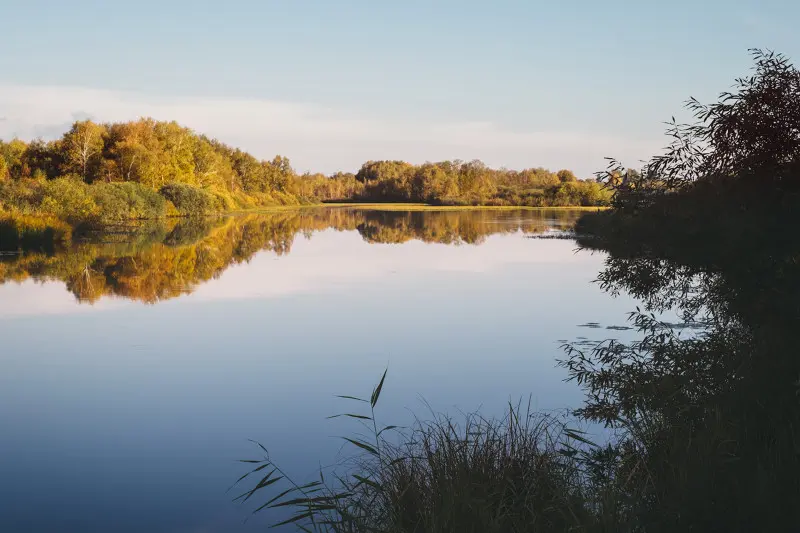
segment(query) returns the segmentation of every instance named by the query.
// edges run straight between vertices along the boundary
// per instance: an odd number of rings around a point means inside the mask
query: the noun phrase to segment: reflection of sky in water
[[[626,336],[625,332],[577,328],[584,323],[621,324],[634,305],[625,298],[612,299],[591,282],[602,265],[602,254],[576,253],[573,240],[531,240],[519,234],[489,236],[482,246],[451,246],[410,242],[400,245],[368,244],[356,233],[329,230],[295,241],[290,254],[280,257],[264,251],[247,264],[232,267],[191,294],[152,305],[105,297],[93,305],[79,304],[60,282],[0,285],[0,335],[2,339],[0,385],[0,531],[149,531],[202,532],[248,530],[265,525],[262,517],[240,527],[245,515],[223,491],[243,469],[233,461],[255,455],[247,437],[265,442],[276,459],[302,478],[335,458],[340,444],[329,436],[345,433],[349,424],[324,418],[349,406],[333,398],[334,394],[366,394],[387,363],[390,369],[379,412],[385,423],[408,424],[411,410],[424,415],[423,397],[437,410],[499,413],[507,401],[531,394],[535,406],[544,410],[579,405],[582,395],[554,364],[560,338]]]

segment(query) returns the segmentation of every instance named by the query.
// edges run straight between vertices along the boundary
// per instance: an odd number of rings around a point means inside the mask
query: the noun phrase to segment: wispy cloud
[[[246,149],[261,157],[271,157],[278,153],[289,157],[297,169],[326,172],[357,169],[363,161],[370,159],[403,159],[415,162],[449,159],[482,159],[489,165],[516,168],[539,166],[554,168],[568,167],[585,176],[603,167],[603,156],[614,156],[632,164],[653,155],[662,143],[658,140],[627,139],[594,131],[516,131],[491,122],[435,122],[418,119],[401,120],[377,116],[354,116],[341,111],[312,104],[256,99],[173,97],[75,87],[0,85],[0,113],[6,120],[0,122],[0,137],[53,138],[64,132],[74,120],[88,117],[100,121],[121,121],[147,116],[162,120],[173,120],[232,145]]]

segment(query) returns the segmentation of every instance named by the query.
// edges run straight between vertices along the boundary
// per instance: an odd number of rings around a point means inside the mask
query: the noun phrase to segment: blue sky
[[[127,119],[145,115],[177,121],[268,158],[278,152],[289,157],[299,170],[353,170],[365,159],[402,158],[417,162],[450,158],[480,158],[493,165],[568,167],[585,176],[603,166],[603,155],[617,156],[632,164],[664,145],[662,121],[680,113],[682,102],[690,95],[706,101],[730,86],[735,77],[748,72],[750,47],[769,47],[800,58],[800,40],[793,35],[792,21],[800,20],[800,1],[550,1],[339,1],[145,0],[134,2],[2,0],[0,43],[0,136],[53,137],[75,118],[89,116],[99,121]]]

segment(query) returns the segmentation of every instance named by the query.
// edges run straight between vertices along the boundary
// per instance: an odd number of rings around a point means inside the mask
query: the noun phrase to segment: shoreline
[[[505,206],[479,205],[475,206],[471,205],[462,206],[452,205],[436,205],[420,203],[402,203],[343,202],[339,203],[328,203],[297,205],[257,207],[221,213],[219,215],[227,215],[241,213],[269,212],[286,210],[328,208],[335,209],[367,209],[377,211],[470,211],[474,210],[503,211],[525,210],[529,211],[562,210],[584,211],[588,212],[608,210],[611,206],[547,206],[541,207],[521,205]]]

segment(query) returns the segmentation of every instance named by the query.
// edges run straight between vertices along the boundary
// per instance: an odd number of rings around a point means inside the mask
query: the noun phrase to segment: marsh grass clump
[[[293,524],[303,531],[326,532],[472,532],[479,533],[584,531],[599,523],[596,516],[603,503],[593,496],[601,493],[592,486],[602,476],[592,475],[586,465],[597,465],[598,448],[577,431],[568,427],[566,415],[537,413],[519,404],[510,404],[504,416],[495,419],[469,413],[458,419],[439,414],[426,421],[417,419],[411,428],[378,425],[374,412],[385,380],[385,373],[369,399],[344,397],[364,407],[363,412],[352,412],[333,416],[355,419],[364,424],[366,436],[342,437],[356,454],[341,462],[330,472],[320,471],[319,479],[303,484],[294,481],[270,458],[266,448],[258,443],[264,459],[242,461],[254,466],[236,482],[243,482],[251,476],[261,476],[257,483],[234,499],[244,502],[256,498],[262,499],[254,513],[268,509],[285,512],[273,527]]]
[[[577,433],[570,431],[560,417],[521,409],[519,405],[510,405],[503,418],[486,418],[477,414],[467,414],[459,421],[440,415],[429,421],[418,421],[400,446],[390,448],[387,461],[374,475],[381,490],[376,493],[378,503],[375,515],[383,518],[386,531],[437,532],[462,531],[466,532],[565,531],[580,527],[588,517],[583,471],[575,457],[574,440],[583,438]]]

